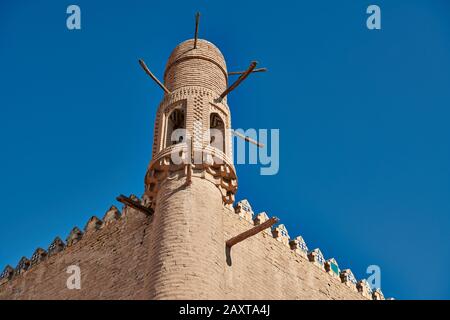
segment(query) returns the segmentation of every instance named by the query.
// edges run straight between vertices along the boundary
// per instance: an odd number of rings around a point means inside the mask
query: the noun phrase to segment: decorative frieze
[[[78,227],[74,227],[71,231],[69,235],[66,240],[67,246],[71,246],[78,242],[78,241],[82,239],[83,233]]]
[[[159,191],[161,182],[168,178],[189,178],[191,182],[193,177],[210,180],[218,188],[222,195],[222,200],[225,205],[229,205],[234,203],[237,186],[237,179],[234,167],[231,162],[224,153],[217,149],[210,146],[203,148],[194,146],[191,154],[198,155],[203,160],[198,163],[186,164],[185,157],[190,157],[188,147],[181,144],[177,144],[165,149],[154,158],[149,166],[145,180],[146,187],[145,194],[149,200],[153,209],[156,205],[156,196]],[[180,160],[179,163],[174,163],[173,158],[174,153],[176,158]],[[189,174],[186,170],[191,170]]]
[[[355,277],[350,269],[346,269],[342,271],[341,270],[340,276],[342,283],[343,283],[353,290],[357,292],[356,283],[357,285],[357,281]]]
[[[333,258],[329,258],[331,259],[326,260],[325,264],[325,268],[326,272],[330,274],[332,276],[338,278],[340,278],[340,270],[337,261]]]
[[[118,209],[118,208],[113,205],[110,208],[105,214],[102,220],[106,224],[108,224],[117,220],[120,219],[120,213]]]
[[[269,218],[266,212],[261,212],[256,215],[254,219],[254,223],[255,225],[259,225],[268,220]]]
[[[88,221],[84,229],[86,234],[97,230],[100,229],[103,223],[100,219],[95,216],[92,216]]]
[[[272,232],[273,237],[278,241],[279,241],[286,245],[289,245],[289,242],[290,238],[287,230],[284,224],[280,224],[273,229]]]
[[[41,248],[37,248],[33,254],[31,258],[31,266],[34,266],[38,264],[47,258],[48,254],[47,251]]]
[[[302,236],[297,236],[297,237],[290,241],[289,244],[292,250],[293,250],[298,254],[306,258],[307,258],[309,248],[308,250],[308,248]]]
[[[269,218],[266,212],[261,212],[256,215],[253,221],[255,226],[258,225],[259,225],[267,221]],[[268,228],[263,231],[264,232],[267,234],[270,234],[272,229]]]
[[[363,280],[358,281],[356,286],[358,291],[359,292],[365,297],[369,299],[372,299],[372,296],[373,292],[371,288],[366,279],[361,279]]]
[[[234,208],[235,209],[235,213],[239,215],[242,218],[250,222],[253,222],[253,219],[254,213],[250,204],[248,201],[249,200],[244,199],[244,200],[239,201]]]
[[[15,269],[15,274],[19,275],[25,272],[29,269],[30,265],[30,261],[26,257],[22,257],[17,265]]]
[[[384,294],[382,292],[380,288],[378,288],[374,290],[372,294],[372,299],[375,300],[385,300]]]
[[[312,262],[318,267],[323,270],[325,270],[325,260],[323,255],[320,249],[318,248],[316,248],[308,253],[308,257],[310,262]]]
[[[53,242],[49,246],[47,251],[49,256],[55,255],[63,250],[64,250],[65,246],[64,242],[58,237],[56,237]]]
[[[0,285],[9,280],[14,276],[14,268],[13,268],[9,265],[7,265],[4,269],[2,273],[0,275]]]

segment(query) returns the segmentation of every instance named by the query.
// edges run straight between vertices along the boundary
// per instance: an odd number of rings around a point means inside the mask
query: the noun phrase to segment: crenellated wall
[[[129,208],[124,209],[121,216],[116,207],[112,207],[101,220],[93,216],[87,223],[83,233],[77,228],[72,231],[64,242],[58,237],[54,240],[47,250],[42,249],[35,252],[34,260],[39,261],[31,265],[28,259],[21,259],[26,262],[19,265],[10,273],[7,267],[0,281],[0,299],[148,299],[150,295],[146,287],[146,280],[148,276],[149,230],[151,226],[151,219],[136,210]],[[66,283],[71,274],[67,274],[67,268],[72,265],[80,266],[81,276],[81,290],[68,290]]]
[[[285,226],[281,224],[271,229],[267,229],[259,234],[233,246],[227,260],[227,267],[225,272],[226,284],[224,295],[227,299],[276,299],[303,300],[332,299],[336,300],[345,299],[357,300],[371,298],[371,296],[363,296],[358,290],[355,282],[351,282],[346,279],[341,279],[339,272],[326,272],[326,262],[318,249],[309,251],[301,236],[291,240]],[[234,212],[224,208],[224,218],[225,238],[228,239],[256,225],[268,220],[267,214],[263,212],[255,216],[248,202],[245,200],[238,203]],[[320,253],[320,257],[315,254]]]
[[[158,232],[154,230],[153,219],[136,210],[125,207],[121,213],[113,206],[101,220],[93,216],[85,226],[84,232],[74,227],[64,243],[57,237],[47,250],[38,249],[30,259],[22,258],[16,268],[6,267],[0,279],[0,299],[139,299],[188,297],[195,299],[208,297],[197,295],[194,278],[189,280],[189,288],[184,286],[182,276],[167,283],[170,290],[154,286],[155,271],[154,253],[160,246],[155,243]],[[284,225],[278,225],[272,229],[268,229],[235,245],[227,254],[223,243],[223,264],[220,268],[223,272],[205,272],[205,277],[216,275],[219,293],[214,292],[214,298],[229,299],[384,299],[381,290],[371,291],[365,279],[357,282],[349,269],[341,271],[334,259],[325,260],[319,249],[309,250],[301,236],[291,239]],[[224,240],[237,235],[268,219],[265,212],[254,215],[249,203],[245,200],[239,202],[233,210],[225,206],[215,209],[214,217],[223,218]],[[167,267],[174,267],[185,258],[192,258],[184,252],[176,253],[184,249],[181,241],[179,245],[174,246],[175,250],[167,250],[168,260],[160,262]],[[81,290],[69,290],[65,284],[69,276],[67,269],[72,264],[81,268]],[[205,242],[218,240],[212,231],[188,228],[185,233],[207,232],[198,238]],[[185,293],[179,295],[174,293],[177,286]],[[197,274],[199,284],[205,280]],[[185,292],[192,292],[191,297]],[[171,221],[172,226],[178,222]]]

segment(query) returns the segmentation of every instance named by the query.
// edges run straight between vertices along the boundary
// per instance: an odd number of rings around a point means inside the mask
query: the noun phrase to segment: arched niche
[[[166,118],[166,122],[165,126],[166,130],[165,137],[165,148],[179,143],[186,142],[186,119],[185,108],[181,107],[177,107],[169,112]]]
[[[225,132],[225,124],[224,120],[218,113],[214,112],[210,114],[210,123],[209,127],[210,133],[210,139],[209,144],[225,153],[225,141],[226,137]]]

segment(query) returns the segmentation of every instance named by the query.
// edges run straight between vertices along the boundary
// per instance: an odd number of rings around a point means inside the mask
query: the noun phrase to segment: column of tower
[[[176,47],[169,58],[164,75],[164,83],[171,93],[166,93],[158,108],[155,125],[152,161],[149,165],[145,180],[145,200],[155,209],[152,232],[152,253],[150,263],[150,291],[154,299],[191,299],[192,297],[210,299],[221,298],[224,284],[225,248],[223,236],[223,207],[232,204],[237,187],[237,179],[232,161],[231,136],[229,130],[231,125],[230,112],[225,98],[219,101],[218,97],[226,89],[228,82],[226,65],[222,54],[212,43],[199,39],[194,49],[194,40],[187,40]],[[212,137],[209,133],[210,127],[223,135]]]

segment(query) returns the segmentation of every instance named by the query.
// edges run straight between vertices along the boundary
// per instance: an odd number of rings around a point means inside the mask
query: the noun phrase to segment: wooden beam
[[[157,78],[148,68],[145,63],[142,59],[139,59],[139,63],[143,69],[157,84],[157,85],[165,91],[165,93],[169,94],[171,93]]]
[[[237,80],[220,95],[218,99],[220,101],[233,90],[244,80],[248,77],[250,73],[254,70],[257,64],[257,62],[256,61],[252,61],[248,69],[242,74],[240,76]]]
[[[154,210],[150,208],[148,208],[135,201],[130,198],[123,195],[119,195],[116,199],[118,201],[124,204],[137,210],[142,212],[148,216],[150,216],[154,214]]]
[[[256,145],[261,148],[265,147],[264,146],[264,144],[258,142],[248,136],[246,136],[234,130],[232,130],[232,133],[237,136],[245,140],[246,141]]]
[[[200,14],[198,11],[196,14],[195,28],[194,41],[194,49],[198,48],[197,47],[198,33],[199,24]]]
[[[266,72],[267,70],[267,68],[256,68],[251,72],[253,73]],[[244,73],[246,71],[237,71],[233,72],[228,72],[229,77],[231,75],[239,75]]]
[[[186,164],[186,171],[187,169],[186,176],[186,180],[185,185],[187,186],[192,184],[192,164],[190,163],[188,164]]]
[[[226,245],[229,249],[230,248],[236,244],[270,227],[279,221],[278,217],[273,217],[263,223],[236,236],[226,241]]]

